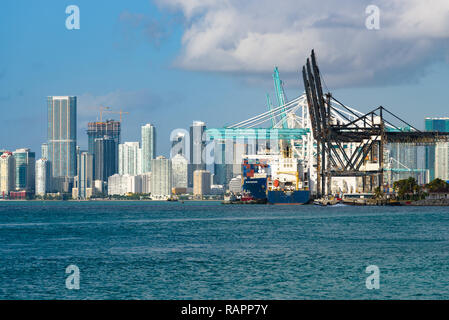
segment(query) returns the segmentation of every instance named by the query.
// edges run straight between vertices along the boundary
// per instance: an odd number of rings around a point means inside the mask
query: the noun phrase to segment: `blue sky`
[[[152,1],[48,0],[42,1],[2,0],[0,6],[0,148],[13,149],[30,146],[40,156],[40,146],[46,139],[46,95],[76,95],[78,99],[78,145],[87,148],[86,123],[99,117],[98,108],[101,104],[131,112],[123,120],[122,141],[140,141],[140,125],[152,122],[158,130],[157,152],[168,156],[170,131],[176,128],[187,128],[193,120],[204,120],[208,127],[218,127],[243,120],[266,110],[265,92],[273,93],[271,73],[274,65],[279,65],[281,76],[285,81],[287,96],[291,98],[301,95],[303,89],[298,72],[311,48],[315,47],[327,86],[339,100],[362,111],[382,104],[422,129],[425,116],[449,116],[446,94],[449,76],[448,36],[444,22],[449,10],[444,1],[435,0],[441,8],[436,7],[442,20],[432,12],[424,14],[416,1],[409,2],[409,7],[390,7],[383,1],[377,1],[381,11],[381,30],[371,31],[364,29],[364,2],[351,6],[351,1],[345,1],[338,8],[322,5],[303,8],[299,1],[287,1],[273,10],[275,2],[259,1],[242,4],[231,1],[196,1],[182,0]],[[65,7],[72,4],[80,7],[80,30],[67,30]],[[426,28],[409,30],[405,24],[415,15]],[[300,19],[287,13],[298,8],[311,14]],[[350,40],[343,46],[344,40],[332,41],[339,37]],[[335,34],[327,41],[328,29]],[[266,18],[264,11],[272,13]]]

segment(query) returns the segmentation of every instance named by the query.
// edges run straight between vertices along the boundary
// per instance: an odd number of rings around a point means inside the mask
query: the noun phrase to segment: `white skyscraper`
[[[119,145],[119,167],[118,171],[120,175],[128,174],[131,175],[139,175],[141,172],[141,151],[139,147],[139,142],[127,142]]]
[[[156,133],[155,128],[152,124],[147,124],[141,127],[142,153],[142,173],[150,172],[152,171],[151,164],[151,160],[155,158],[156,146]]]
[[[171,196],[172,180],[172,169],[171,160],[161,156],[151,161],[152,174],[151,177],[151,195],[152,199],[166,199]]]
[[[171,185],[175,188],[187,188],[188,180],[188,160],[180,154],[177,154],[171,159],[172,165],[173,184]]]
[[[15,180],[15,158],[11,152],[3,152],[0,157],[0,198],[4,198],[8,197],[10,192],[15,190],[16,181]]]
[[[36,195],[38,195],[42,196],[51,191],[51,165],[50,161],[44,158],[37,160],[35,164],[35,191]]]
[[[444,180],[449,180],[449,143],[445,142],[437,142],[435,145],[435,178],[438,178]]]

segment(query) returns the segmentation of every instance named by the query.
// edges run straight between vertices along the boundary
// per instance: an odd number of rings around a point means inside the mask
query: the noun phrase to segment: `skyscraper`
[[[190,150],[187,150],[187,148],[186,133],[182,132],[178,132],[172,137],[171,144],[171,148],[170,155],[172,158],[176,155],[179,154],[185,157],[186,157]]]
[[[214,183],[217,184],[227,186],[230,181],[233,177],[233,149],[234,145],[233,141],[225,140],[214,140]]]
[[[429,181],[436,179],[434,178],[439,178],[445,180],[449,180],[449,166],[448,162],[449,152],[449,142],[438,142],[434,145],[428,146],[425,147],[425,167],[429,172]],[[449,118],[445,117],[441,118],[425,118],[425,130],[428,131],[449,132]]]
[[[187,159],[180,154],[177,154],[171,159],[172,167],[173,184],[172,185],[173,188],[187,188],[188,172],[188,163]]]
[[[77,197],[80,199],[88,199],[92,195],[93,185],[93,155],[85,151],[80,151],[77,155],[77,170],[78,174],[77,174],[75,186],[77,189]]]
[[[6,198],[10,195],[8,194],[15,189],[15,160],[12,153],[6,150],[0,157],[0,198]]]
[[[193,195],[197,197],[202,197],[202,196],[210,194],[211,186],[211,175],[209,171],[205,170],[196,170],[195,169],[194,174]]]
[[[152,175],[151,176],[151,195],[152,199],[166,199],[171,196],[172,180],[172,169],[171,160],[166,158],[162,156],[160,156],[155,159],[151,160]]]
[[[47,159],[43,158],[40,159],[36,161],[35,170],[35,191],[36,195],[43,196],[47,193],[51,191],[51,164]]]
[[[88,128],[87,132],[88,136],[88,152],[93,155],[95,151],[95,139],[99,138],[103,138],[104,136],[108,136],[114,139],[117,145],[120,143],[121,125],[122,124],[118,121],[111,120],[107,120],[103,122],[88,122]]]
[[[141,161],[142,159],[141,150],[139,146],[139,142],[127,142],[119,145],[119,164],[118,173],[121,175],[127,174],[132,175],[139,175],[141,172]]]
[[[94,177],[96,177],[95,168],[101,164],[97,164],[95,152],[96,152],[95,140],[101,138],[108,137],[114,140],[116,147],[116,157],[118,160],[118,146],[120,142],[121,128],[121,124],[119,121],[109,120],[104,121],[96,122],[89,122],[88,125],[87,136],[88,134],[88,153],[92,155],[94,164],[93,171]]]
[[[109,136],[105,136],[102,138],[95,138],[95,157],[94,172],[95,180],[100,180],[106,182],[108,181],[108,177],[113,175],[118,172],[118,146],[115,139]]]
[[[48,154],[48,145],[47,143],[43,143],[41,146],[41,158],[49,159]]]
[[[206,165],[203,159],[203,153],[206,145],[205,140],[204,134],[206,129],[205,123],[201,121],[194,121],[190,129],[190,161],[189,168],[188,183],[189,187],[193,187],[193,172],[197,170],[206,170]]]
[[[152,171],[151,164],[151,160],[155,158],[156,148],[156,133],[155,128],[152,124],[147,124],[141,127],[142,153],[142,173],[150,172]]]
[[[53,177],[66,177],[73,178],[76,174],[76,142],[77,138],[76,134],[77,120],[77,99],[73,96],[50,96],[47,98],[48,110],[48,157],[52,164],[52,173]]]
[[[30,151],[30,149],[22,149],[18,149],[12,153],[15,159],[15,190],[21,190],[29,192],[34,192],[35,188],[35,153]]]

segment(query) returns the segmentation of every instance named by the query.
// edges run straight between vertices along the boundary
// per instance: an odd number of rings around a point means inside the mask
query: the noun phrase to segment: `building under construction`
[[[117,146],[120,142],[121,124],[119,121],[109,120],[104,121],[96,122],[89,122],[88,125],[87,136],[88,134],[88,151],[91,155],[95,153],[95,139],[99,138],[103,138],[106,136],[110,137],[115,140]]]

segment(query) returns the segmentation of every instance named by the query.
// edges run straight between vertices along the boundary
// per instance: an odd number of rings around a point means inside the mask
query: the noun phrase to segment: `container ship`
[[[284,153],[276,154],[266,154],[248,155],[244,156],[242,165],[243,177],[243,191],[250,194],[252,198],[260,200],[265,199],[268,204],[304,204],[310,202],[310,192],[308,189],[308,183],[307,175],[302,172],[300,162],[295,158],[286,156]]]

